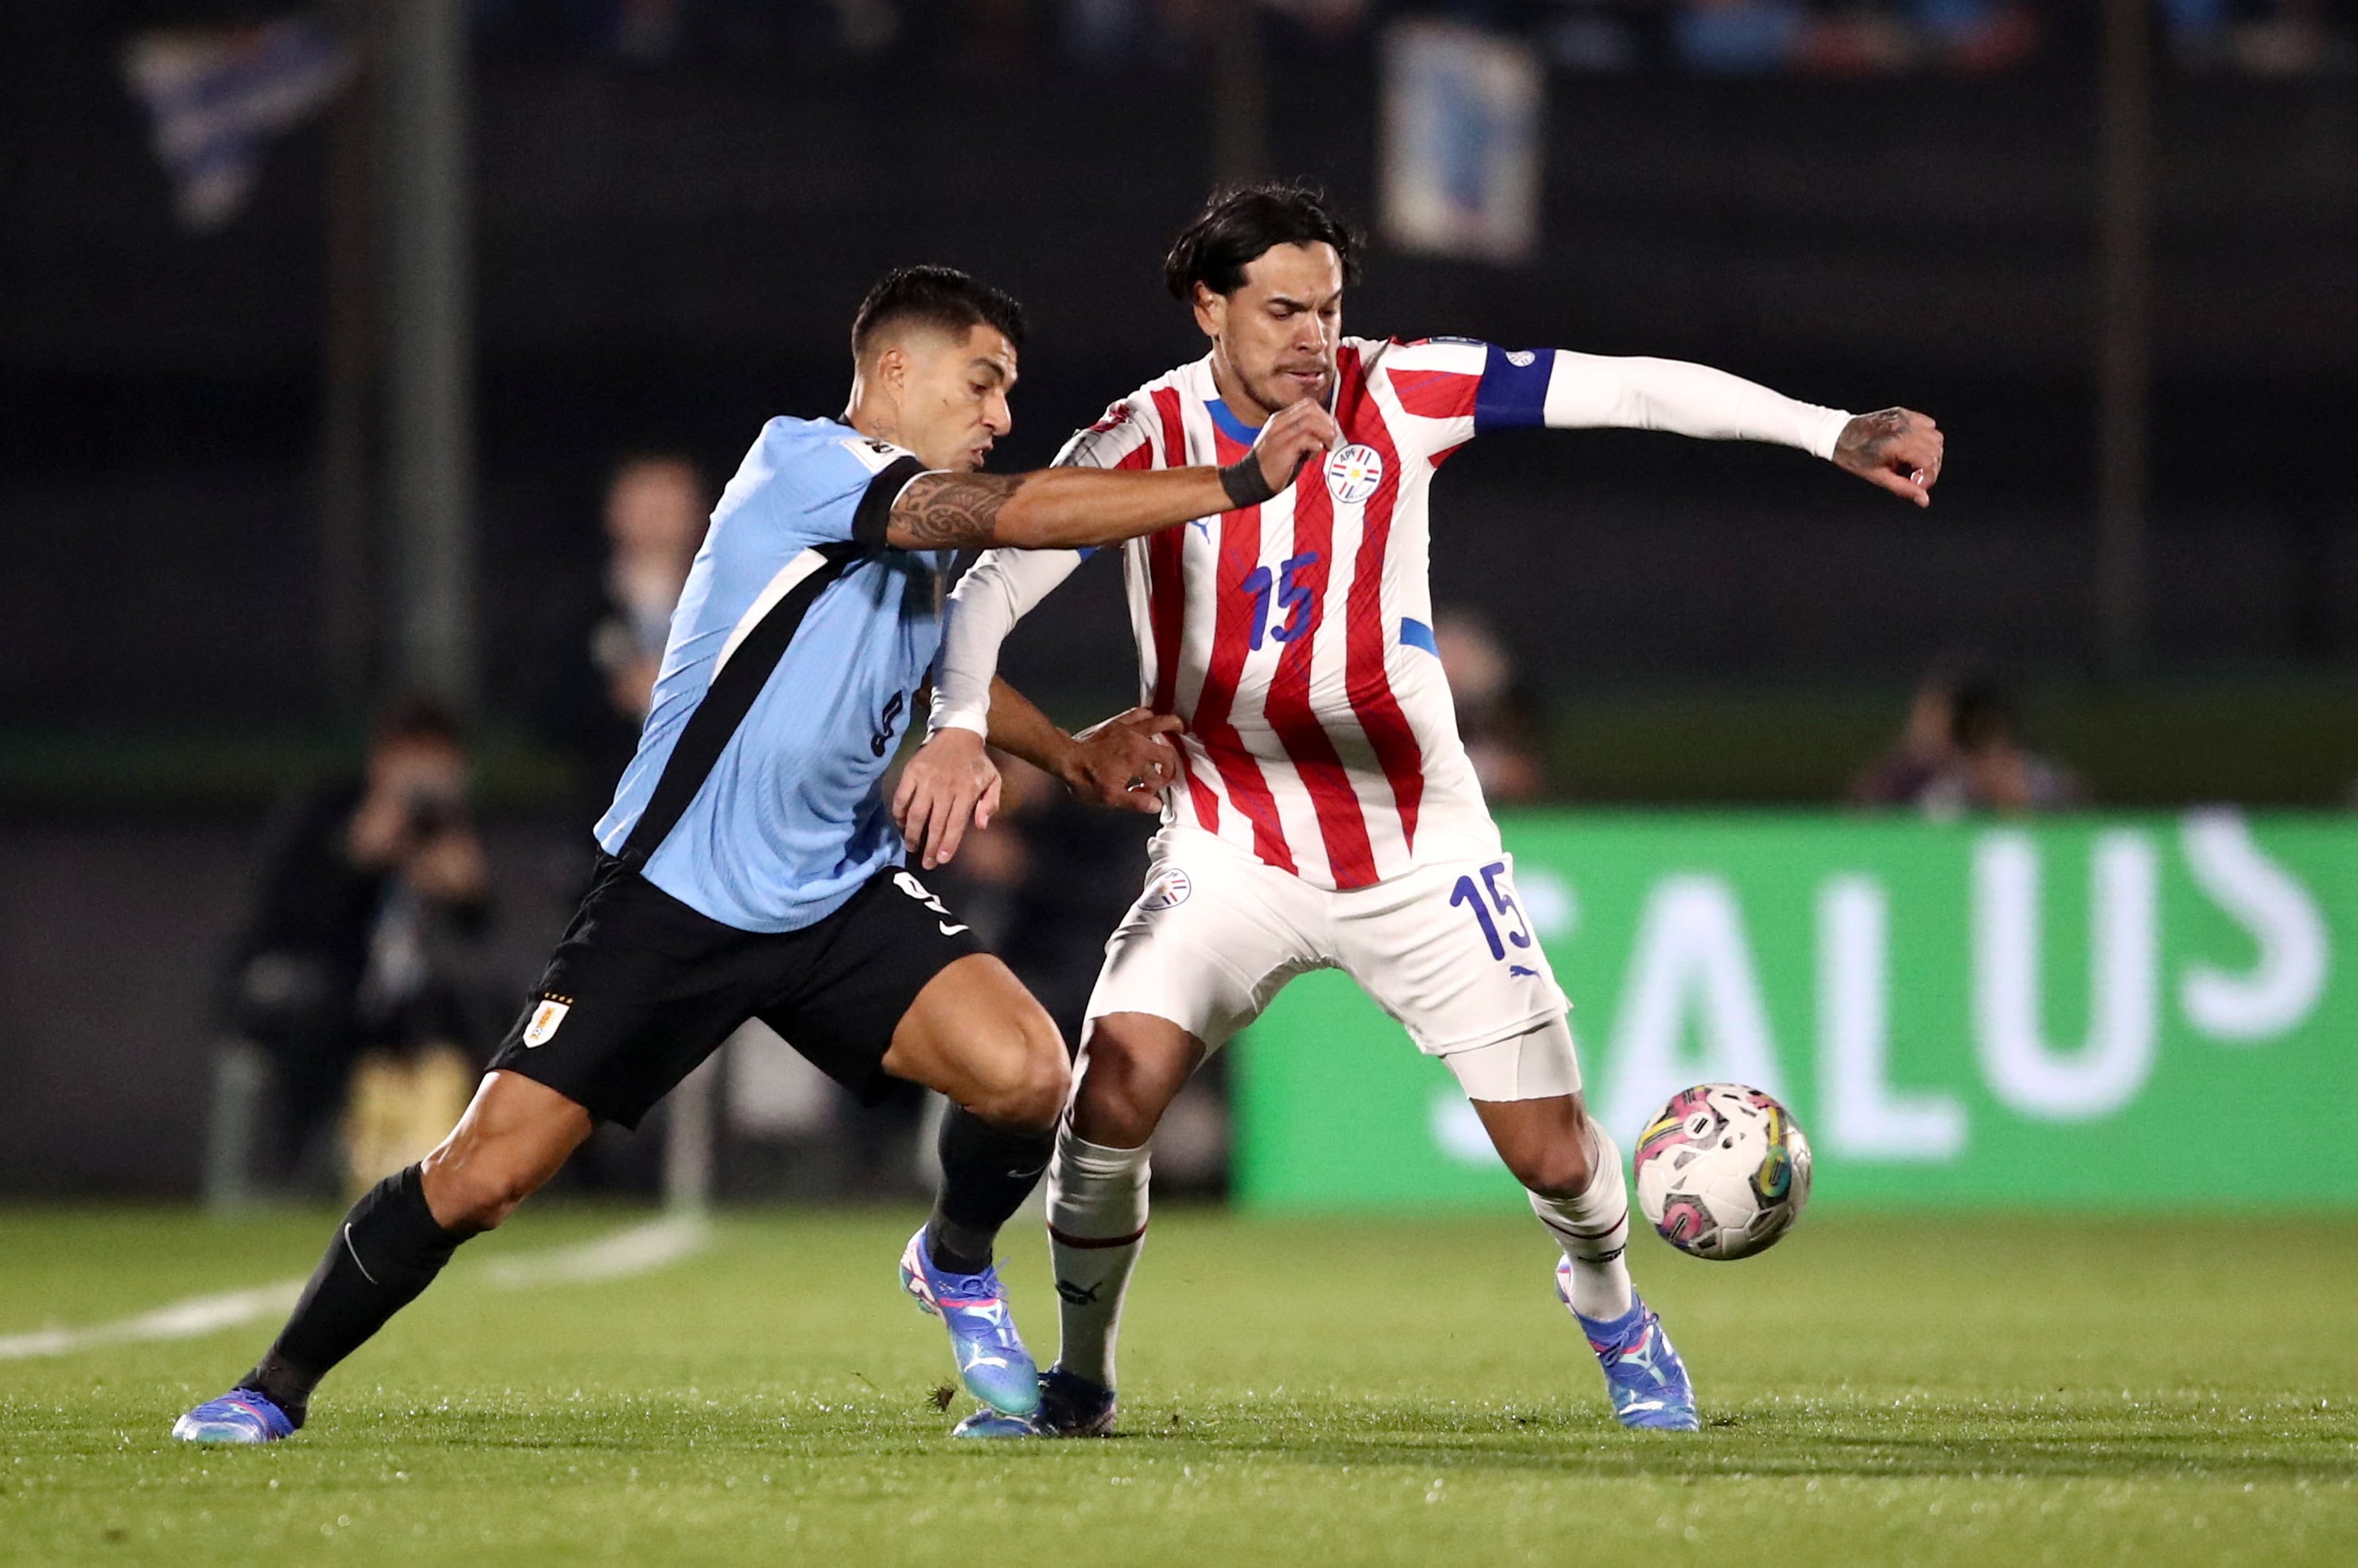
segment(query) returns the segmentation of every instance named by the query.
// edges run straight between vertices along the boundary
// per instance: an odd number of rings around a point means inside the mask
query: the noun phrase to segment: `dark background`
[[[1920,519],[1790,454],[1627,435],[1500,438],[1455,461],[1435,517],[1438,595],[1484,605],[1551,692],[1567,698],[1652,683],[1898,682],[1960,644],[1999,654],[2037,680],[2091,669],[2093,84],[2070,57],[2003,79],[1813,81],[1565,76],[1552,93],[1542,259],[1516,269],[1377,254],[1347,325],[1368,335],[1438,335],[1704,359],[1819,402],[1927,408],[1952,436],[1942,504]],[[1201,346],[1156,279],[1161,252],[1210,181],[1207,88],[1187,70],[1080,71],[1052,58],[998,65],[686,58],[653,69],[591,57],[526,59],[490,48],[473,85],[483,610],[492,715],[513,718],[533,585],[590,542],[598,487],[615,456],[645,444],[686,446],[723,475],[764,416],[840,406],[849,310],[881,269],[916,257],[964,265],[1019,293],[1037,322],[1007,461],[1034,464],[1113,397]],[[11,726],[281,725],[338,717],[322,678],[309,484],[324,304],[323,132],[309,125],[271,147],[253,205],[219,234],[180,232],[98,7],[18,5],[0,53],[5,217],[0,223],[0,505],[11,549],[0,605],[0,708]],[[2151,674],[2158,677],[2344,668],[2358,647],[2358,524],[2337,458],[2358,393],[2358,107],[2348,79],[2164,78],[2160,90]],[[1289,53],[1272,40],[1271,163],[1323,179],[1355,212],[1372,217],[1375,60],[1365,42]],[[1016,643],[1014,672],[1076,701],[1120,698],[1111,670],[1079,690],[1067,672],[1116,629],[1118,594],[1107,583],[1068,593]]]

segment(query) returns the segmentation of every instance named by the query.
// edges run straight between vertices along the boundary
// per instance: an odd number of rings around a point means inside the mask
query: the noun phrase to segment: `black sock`
[[[430,1283],[466,1236],[446,1230],[435,1220],[423,1195],[421,1167],[415,1164],[387,1178],[365,1195],[349,1211],[280,1335],[264,1358],[238,1385],[267,1395],[298,1427],[305,1420],[308,1397],[320,1378],[364,1342]]]
[[[938,1146],[943,1174],[937,1200],[927,1227],[927,1249],[937,1266],[951,1272],[976,1273],[990,1266],[995,1235],[1035,1187],[1055,1146],[1053,1130],[1023,1131],[996,1127],[955,1104],[943,1122]]]

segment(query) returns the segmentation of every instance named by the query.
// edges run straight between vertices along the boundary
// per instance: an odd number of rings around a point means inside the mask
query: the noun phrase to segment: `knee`
[[[1022,1026],[1015,1047],[1001,1054],[1004,1066],[985,1084],[968,1108],[986,1120],[1006,1128],[1044,1132],[1054,1129],[1063,1111],[1070,1089],[1071,1071],[1059,1033],[1044,1017]]]
[[[1151,1141],[1172,1092],[1160,1074],[1152,1073],[1118,1043],[1101,1036],[1094,1039],[1082,1060],[1074,1098],[1074,1119],[1076,1130],[1089,1141],[1118,1148],[1140,1148]]]
[[[434,1218],[446,1229],[467,1236],[495,1229],[540,1185],[540,1176],[519,1161],[503,1157],[503,1151],[447,1143],[426,1158],[422,1170],[424,1192]]]
[[[1535,1140],[1515,1148],[1502,1148],[1498,1152],[1517,1179],[1528,1190],[1542,1197],[1559,1200],[1574,1199],[1586,1191],[1594,1177],[1593,1162],[1584,1139],[1559,1136]]]

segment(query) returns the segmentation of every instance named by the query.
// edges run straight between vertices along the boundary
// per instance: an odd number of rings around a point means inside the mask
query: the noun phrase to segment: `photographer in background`
[[[2019,714],[2008,692],[1986,679],[1962,682],[1953,693],[1951,737],[1956,761],[1947,774],[1922,799],[1927,815],[1938,819],[1969,811],[2023,816],[2085,806],[2087,796],[2076,775],[2062,763],[2029,749],[2021,739]]]
[[[373,725],[363,775],[307,793],[282,807],[274,825],[248,922],[231,955],[226,1011],[233,1028],[263,1049],[275,1065],[283,1116],[277,1141],[280,1173],[301,1179],[316,1169],[321,1132],[345,1107],[340,1160],[347,1184],[361,1191],[431,1147],[457,1121],[478,1075],[483,1035],[452,958],[453,945],[479,934],[488,922],[484,854],[467,804],[468,758],[454,724],[432,704],[411,698],[390,707]]]

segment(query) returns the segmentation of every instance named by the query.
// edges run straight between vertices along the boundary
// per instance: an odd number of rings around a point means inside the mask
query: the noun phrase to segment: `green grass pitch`
[[[272,1450],[193,1451],[165,1440],[173,1417],[244,1368],[276,1324],[0,1363],[0,1563],[884,1563],[1487,1564],[2352,1564],[2358,1553],[2358,1222],[1813,1216],[1775,1252],[1740,1265],[1699,1264],[1640,1237],[1635,1268],[1695,1372],[1708,1425],[1695,1436],[1626,1433],[1610,1422],[1595,1365],[1550,1292],[1550,1249],[1527,1217],[1273,1222],[1166,1211],[1151,1237],[1124,1341],[1124,1435],[1103,1443],[954,1445],[932,1396],[950,1370],[944,1337],[896,1292],[892,1267],[914,1215],[885,1211],[725,1216],[707,1250],[658,1271],[599,1282],[500,1289],[495,1262],[613,1229],[629,1215],[552,1208],[470,1248],[432,1292],[326,1385],[307,1432]],[[109,1322],[184,1297],[306,1273],[329,1227],[324,1214],[215,1223],[188,1211],[0,1210],[0,1336]],[[1010,1247],[1013,1296],[1037,1349],[1053,1346],[1055,1314],[1035,1221]]]

